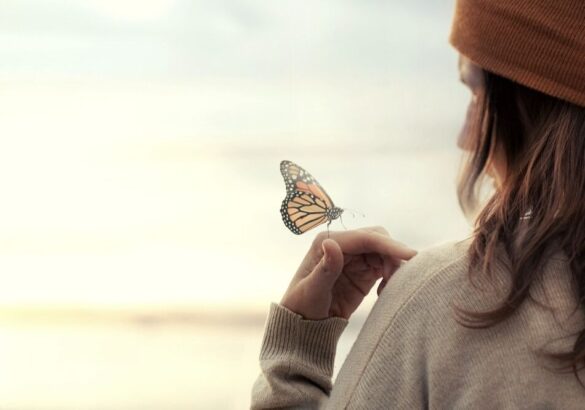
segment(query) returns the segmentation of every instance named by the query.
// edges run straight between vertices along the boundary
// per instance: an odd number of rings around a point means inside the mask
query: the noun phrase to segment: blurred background
[[[269,302],[278,302],[320,227],[296,237],[284,225],[278,212],[286,191],[278,166],[284,158],[300,164],[318,179],[338,206],[360,210],[366,217],[343,215],[347,229],[381,224],[397,239],[419,249],[466,236],[471,231],[456,201],[455,180],[460,160],[456,142],[470,94],[459,82],[456,53],[447,42],[453,8],[453,0],[319,0],[213,0],[0,0],[0,399],[1,409],[248,409],[251,387],[259,372],[258,357]],[[336,373],[376,298],[375,288],[353,317],[339,344]],[[329,228],[343,229],[338,219]]]

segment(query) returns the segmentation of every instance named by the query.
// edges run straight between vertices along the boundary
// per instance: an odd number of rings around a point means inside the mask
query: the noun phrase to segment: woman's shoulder
[[[431,332],[438,322],[443,322],[450,316],[451,302],[460,298],[467,286],[469,262],[468,251],[471,244],[471,238],[456,240],[440,243],[420,250],[418,254],[400,267],[393,275],[380,294],[368,316],[371,327],[379,329],[373,333],[379,332],[383,333],[390,328],[397,329],[401,332]]]
[[[403,269],[422,269],[425,271],[437,271],[459,262],[466,257],[473,238],[469,237],[464,239],[447,241],[425,248],[419,251],[416,256],[403,265]]]
[[[395,300],[412,299],[416,293],[430,286],[435,289],[441,283],[448,285],[460,280],[467,273],[468,265],[468,252],[472,237],[461,240],[454,240],[433,245],[419,251],[417,255],[405,263],[395,272],[381,295]]]
[[[471,243],[470,239],[445,242],[420,250],[418,254],[403,264],[393,275],[376,300],[364,324],[363,332],[368,333],[369,343],[380,339],[387,329],[400,327],[400,332],[419,332],[436,318],[445,317],[451,299],[459,290],[466,277],[468,266],[468,248]]]
[[[395,386],[395,396],[416,394],[412,391],[399,390],[403,387],[422,390],[423,386],[416,385],[424,380],[423,375],[416,373],[418,359],[427,354],[426,343],[436,339],[437,325],[446,316],[445,311],[448,307],[452,287],[456,287],[451,279],[463,277],[466,271],[469,240],[445,242],[420,250],[416,256],[403,263],[390,279],[373,305],[345,362],[340,370],[332,396],[330,408],[337,408],[339,403],[344,403],[360,395],[362,390],[371,394],[374,390],[379,393],[388,388],[381,385],[378,389],[372,386],[382,383],[386,386]],[[389,373],[386,369],[394,370]]]

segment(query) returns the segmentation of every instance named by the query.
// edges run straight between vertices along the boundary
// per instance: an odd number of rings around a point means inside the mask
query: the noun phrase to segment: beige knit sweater
[[[421,251],[395,273],[378,298],[340,370],[333,386],[331,380],[337,341],[348,322],[340,317],[316,321],[307,320],[276,303],[271,304],[260,355],[261,372],[252,389],[251,408],[408,409],[585,409],[585,389],[580,386],[572,373],[555,373],[540,366],[553,363],[538,358],[530,351],[559,336],[569,336],[546,345],[548,351],[561,351],[572,347],[576,337],[569,334],[585,325],[585,317],[579,309],[571,316],[571,311],[577,304],[570,285],[570,273],[565,255],[557,252],[545,265],[543,279],[530,290],[536,300],[555,309],[549,310],[529,298],[511,318],[493,327],[478,330],[461,327],[453,318],[449,303],[453,301],[466,308],[479,309],[494,307],[508,283],[504,265],[501,261],[493,271],[497,285],[490,288],[487,279],[476,282],[484,291],[474,289],[467,279],[468,260],[466,251],[470,243],[468,239],[460,242],[449,242]]]

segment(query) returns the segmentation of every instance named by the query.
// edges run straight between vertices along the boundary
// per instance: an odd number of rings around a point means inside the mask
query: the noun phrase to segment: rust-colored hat
[[[585,107],[585,0],[457,0],[452,29],[449,40],[457,50],[481,67],[531,88]]]

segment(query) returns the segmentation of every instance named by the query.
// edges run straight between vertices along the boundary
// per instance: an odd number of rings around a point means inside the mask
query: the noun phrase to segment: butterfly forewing
[[[297,192],[298,191],[310,193],[325,202],[325,206],[331,209],[334,207],[334,203],[324,189],[312,175],[304,169],[291,161],[285,160],[281,162],[280,169],[285,182],[287,193]]]

